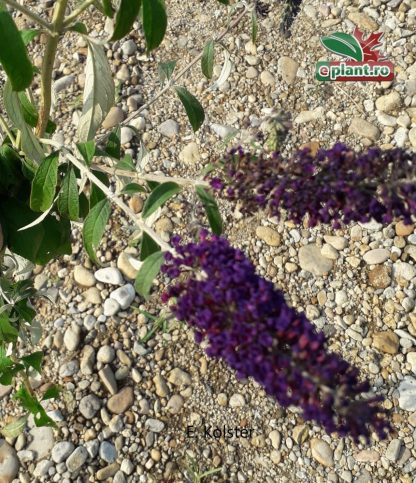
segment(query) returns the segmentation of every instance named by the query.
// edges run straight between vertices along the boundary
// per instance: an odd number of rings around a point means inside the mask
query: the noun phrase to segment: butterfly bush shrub
[[[378,396],[363,397],[370,389],[369,381],[360,381],[358,369],[352,366],[338,355],[328,351],[326,337],[309,322],[303,313],[299,313],[286,303],[283,293],[275,289],[272,283],[259,276],[250,260],[238,249],[233,248],[224,237],[210,236],[206,231],[201,231],[199,242],[183,244],[178,236],[172,240],[176,254],[167,253],[162,270],[173,282],[162,297],[162,302],[173,301],[171,308],[176,317],[194,327],[197,342],[207,341],[206,355],[223,359],[236,373],[239,378],[251,377],[284,407],[295,405],[301,408],[304,419],[313,421],[323,426],[328,433],[336,432],[341,436],[352,436],[357,442],[360,436],[368,440],[374,431],[381,439],[385,437],[390,426],[385,417],[386,412],[380,405],[382,398]]]
[[[262,208],[270,216],[278,217],[285,211],[289,219],[301,224],[306,214],[310,228],[320,223],[332,224],[335,229],[354,221],[367,222],[372,218],[381,223],[390,223],[396,217],[403,218],[405,223],[410,224],[412,215],[416,215],[416,154],[399,148],[384,151],[378,148],[371,148],[364,152],[357,153],[343,143],[336,143],[332,148],[319,150],[314,156],[308,147],[297,152],[291,157],[284,157],[280,152],[252,154],[240,147],[233,150],[215,164],[216,170],[211,174],[210,183],[211,187],[227,199],[237,202],[241,205],[241,211],[251,215]]]

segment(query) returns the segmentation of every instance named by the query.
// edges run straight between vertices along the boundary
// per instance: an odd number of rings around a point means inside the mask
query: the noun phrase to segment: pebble
[[[174,368],[170,373],[168,377],[168,381],[172,384],[176,386],[190,385],[192,382],[191,376],[186,372],[179,368]]]
[[[321,250],[317,245],[313,244],[309,244],[301,247],[298,254],[299,258],[299,263],[302,269],[312,273],[317,276],[324,275],[330,272],[333,266],[333,262],[327,258],[321,255]]]
[[[128,308],[134,300],[135,296],[135,290],[132,284],[127,284],[111,292],[110,297],[111,298],[117,301],[120,306],[123,310]]]
[[[82,415],[87,419],[92,419],[101,407],[101,400],[96,396],[91,394],[83,397],[80,401],[79,406],[79,410]]]
[[[371,32],[373,32],[377,31],[379,27],[376,21],[373,20],[370,16],[363,12],[353,12],[348,15],[349,20],[350,20],[356,24],[360,29],[368,30]]]
[[[77,324],[73,324],[65,331],[64,338],[64,344],[68,351],[75,351],[77,348],[80,342],[81,331],[79,326]]]
[[[275,430],[274,430],[269,433],[269,439],[271,440],[272,446],[275,450],[279,449],[281,442],[281,435],[279,431]]]
[[[399,395],[399,405],[401,409],[408,411],[416,411],[416,378],[409,376],[405,376],[398,387]]]
[[[111,464],[98,470],[95,476],[98,481],[101,481],[106,480],[112,477],[119,471],[120,467],[118,463],[113,463]]]
[[[19,471],[20,463],[16,453],[15,449],[4,440],[0,440],[0,481],[6,483],[11,483],[16,477]]]
[[[339,256],[339,254],[337,250],[332,246],[326,243],[327,244],[324,244],[321,250],[321,254],[322,256],[331,260],[336,260]]]
[[[373,265],[380,264],[384,262],[389,258],[390,254],[390,252],[386,249],[382,248],[378,248],[376,249],[370,250],[365,253],[363,257],[364,261],[368,264]]]
[[[354,134],[360,137],[367,138],[375,142],[380,136],[380,132],[378,128],[369,122],[364,119],[358,117],[354,117],[351,121],[348,131],[350,134]]]
[[[368,272],[369,282],[371,286],[377,289],[383,289],[388,287],[391,283],[390,270],[387,266],[383,265],[378,265]]]
[[[53,461],[58,464],[66,460],[70,454],[74,451],[74,444],[71,442],[62,441],[55,444],[52,450],[51,456]]]
[[[291,58],[287,56],[283,56],[279,58],[277,64],[278,72],[282,78],[285,83],[291,85],[295,82],[296,76],[299,66],[297,62]]]
[[[104,301],[103,308],[103,314],[107,317],[109,317],[114,315],[121,309],[120,305],[117,301],[112,298],[109,298]]]
[[[233,408],[243,407],[246,404],[244,396],[241,394],[236,393],[232,395],[229,400],[229,406]]]
[[[124,42],[121,47],[121,52],[122,50],[123,55],[128,56],[132,56],[137,50],[137,44],[131,39]]]
[[[124,387],[123,389],[109,399],[107,403],[107,408],[114,414],[123,414],[127,409],[133,405],[134,399],[134,393],[132,387]]]
[[[75,75],[71,74],[70,75],[66,75],[60,78],[54,82],[53,86],[56,94],[62,91],[67,89],[74,83],[76,78]]]
[[[268,71],[262,71],[260,75],[260,80],[264,86],[272,86],[274,85],[276,81],[273,75]]]
[[[89,345],[85,345],[87,346],[84,346],[80,360],[80,367],[81,373],[85,375],[89,375],[93,373],[94,366],[95,360],[95,351],[93,347]]]
[[[157,374],[153,379],[153,381],[155,385],[156,390],[156,394],[160,397],[165,397],[170,393],[169,388],[164,378],[159,374]]]
[[[380,111],[386,112],[390,112],[395,110],[400,107],[401,102],[401,98],[399,92],[393,91],[386,95],[379,97],[376,101],[376,108]]]
[[[171,119],[169,119],[160,124],[160,125],[158,129],[160,133],[164,136],[169,138],[173,138],[179,134],[179,124],[175,121]]]
[[[103,122],[102,127],[107,130],[112,128],[120,124],[125,118],[125,114],[123,110],[119,107],[115,106],[113,106],[110,110]]]
[[[104,368],[100,370],[98,374],[103,384],[108,391],[109,393],[113,395],[117,393],[117,383],[113,372],[110,366],[106,365]]]
[[[181,410],[184,404],[184,399],[179,395],[173,395],[169,400],[166,407],[168,411],[172,414],[178,414]]]
[[[36,455],[36,459],[40,460],[48,456],[54,445],[54,435],[52,427],[37,427],[30,430],[29,434],[32,439],[31,443],[25,448],[29,451],[33,451]]]
[[[38,478],[46,476],[51,468],[53,467],[53,463],[51,461],[47,460],[41,460],[36,466],[33,473],[35,477],[39,477]]]
[[[278,232],[275,230],[269,227],[263,226],[258,226],[256,229],[256,236],[260,239],[264,241],[267,245],[276,247],[280,245],[281,238]]]
[[[123,277],[121,273],[117,268],[113,267],[108,267],[97,270],[94,274],[95,278],[99,281],[105,283],[113,285],[122,285],[124,282]]]
[[[122,128],[121,126],[120,137],[120,141],[121,145],[124,145],[128,143],[134,138],[136,133],[135,132],[132,128],[124,126]]]
[[[194,142],[191,142],[184,147],[179,154],[179,160],[186,165],[191,166],[196,164],[200,161],[201,157],[199,150],[198,144]]]
[[[325,235],[324,238],[325,241],[334,248],[339,251],[341,251],[347,247],[348,243],[347,239],[341,236],[335,236]]]
[[[401,278],[408,281],[412,280],[416,275],[416,268],[415,266],[405,262],[397,261],[399,262],[394,263],[393,266],[393,273],[394,277],[396,280]]]
[[[162,421],[155,419],[150,418],[146,420],[145,425],[146,428],[155,433],[159,433],[164,429],[165,425]]]
[[[117,458],[117,451],[114,445],[111,443],[107,441],[103,441],[100,445],[99,450],[99,455],[101,459],[110,464],[115,462]]]
[[[355,453],[354,459],[358,462],[364,462],[362,463],[369,462],[376,462],[380,459],[380,455],[378,451],[369,449],[366,449],[362,450],[356,454]]]
[[[411,368],[412,372],[416,374],[416,352],[408,352],[406,358],[407,358],[407,362],[411,365]]]
[[[394,355],[397,354],[399,347],[399,338],[394,332],[390,331],[384,331],[373,334],[373,347],[381,351],[382,352]]]
[[[117,266],[123,275],[128,279],[135,280],[136,277],[139,270],[142,265],[142,262],[136,259],[131,253],[121,252],[117,260]]]
[[[390,461],[395,462],[399,459],[399,457],[402,445],[402,441],[399,439],[395,439],[391,440],[386,450],[385,457],[387,459]]]
[[[116,353],[114,348],[112,346],[106,345],[100,348],[97,353],[97,360],[102,363],[105,364],[111,363],[115,358]]]
[[[86,288],[94,286],[96,282],[94,275],[81,265],[77,265],[79,266],[76,266],[73,273],[75,282],[79,285]]]
[[[75,472],[79,470],[84,464],[88,458],[88,453],[87,449],[83,446],[78,446],[71,454],[66,461],[66,466],[69,472]]]
[[[317,108],[311,111],[301,111],[298,115],[294,120],[294,124],[300,124],[309,123],[317,120],[321,120],[323,118],[324,114],[324,109],[321,107],[317,107]]]
[[[399,221],[395,226],[395,231],[398,236],[407,236],[413,233],[415,225],[413,224],[405,224],[403,221]]]
[[[409,134],[408,133],[410,144],[414,147],[416,147],[416,127],[410,129]]]
[[[84,297],[86,302],[89,303],[96,305],[101,304],[102,302],[101,296],[99,290],[95,287],[91,287],[83,293],[83,297]]]
[[[334,465],[333,455],[333,451],[327,442],[326,442],[321,439],[317,438],[313,438],[311,441],[311,449],[312,457],[321,464],[327,467],[333,467]]]

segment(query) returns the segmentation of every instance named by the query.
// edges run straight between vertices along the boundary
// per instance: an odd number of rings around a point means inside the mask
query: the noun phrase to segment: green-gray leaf
[[[106,225],[110,216],[111,210],[109,201],[105,199],[95,205],[90,211],[85,219],[83,229],[83,236],[84,246],[91,260],[92,260],[99,265],[99,262],[96,256],[96,249],[97,249],[105,230]]]
[[[42,161],[45,155],[39,142],[32,130],[25,121],[23,112],[19,98],[17,93],[13,91],[10,81],[6,81],[3,91],[3,98],[4,106],[9,118],[15,126],[15,127],[21,131],[21,148],[28,158],[38,164]]]
[[[186,88],[182,87],[176,87],[175,89],[184,107],[194,132],[195,132],[200,128],[204,121],[205,117],[204,110],[202,106],[199,102],[197,98],[190,93]]]
[[[4,437],[9,438],[15,438],[21,434],[25,428],[28,419],[27,415],[19,418],[8,424],[1,429],[1,432]]]
[[[77,144],[77,147],[85,162],[88,167],[90,166],[94,156],[96,148],[95,142],[94,140],[90,140],[90,141]]]
[[[57,204],[59,212],[63,215],[68,216],[70,220],[76,221],[79,217],[79,200],[77,182],[75,172],[72,166],[66,174],[62,184],[61,190],[58,199]]]
[[[121,0],[116,16],[115,23],[114,31],[111,40],[119,40],[129,33],[137,16],[138,16],[141,5],[141,0]]]
[[[85,37],[88,43],[88,54],[85,72],[86,78],[83,99],[83,109],[78,128],[78,136],[81,142],[85,142],[93,139],[97,131],[114,103],[115,95],[115,90],[110,67],[102,44],[87,37]]]
[[[327,49],[339,55],[351,58],[359,62],[363,61],[363,52],[361,47],[358,41],[351,35],[341,32],[336,32],[330,35],[322,37],[321,40],[322,45]]]
[[[142,215],[144,219],[148,217],[153,213],[168,200],[182,189],[177,183],[171,182],[167,182],[157,186],[150,194],[145,203],[143,208]]]
[[[164,261],[164,255],[162,251],[158,251],[146,258],[137,275],[135,283],[135,288],[138,294],[147,299],[153,282],[155,278],[159,272],[162,265]]]
[[[214,61],[214,55],[215,43],[212,39],[206,43],[204,48],[201,60],[201,67],[203,75],[208,79],[212,79],[213,75]]]
[[[253,44],[255,43],[257,39],[258,29],[258,23],[257,16],[255,10],[252,11],[251,22],[251,35]]]
[[[25,29],[20,31],[20,34],[25,45],[27,45],[37,36],[41,33],[41,31],[37,29]]]
[[[56,190],[58,175],[59,152],[54,152],[43,160],[39,167],[38,167],[34,178],[32,182],[32,186],[30,198],[30,206],[33,211],[45,211],[49,209],[53,202]]]
[[[150,51],[158,47],[164,38],[167,26],[167,16],[164,1],[162,0],[142,0],[143,6],[143,27],[147,50]]]
[[[130,183],[123,187],[123,188],[120,193],[122,194],[133,195],[138,192],[146,192],[146,191],[145,187],[137,183]]]
[[[177,63],[177,62],[178,61],[174,60],[173,61],[163,62],[159,63],[158,68],[158,70],[159,78],[162,83],[166,81],[166,80],[170,80],[172,76]]]
[[[221,235],[223,227],[221,216],[215,199],[210,192],[201,186],[196,186],[196,192],[203,205],[211,228],[213,232],[218,235]]]
[[[21,35],[12,17],[2,4],[0,4],[0,61],[11,83],[13,91],[20,91],[25,89],[30,86],[33,78],[33,67],[28,57],[27,50]]]
[[[140,246],[140,260],[143,261],[147,259],[147,257],[158,251],[160,251],[160,246],[145,232],[143,232],[143,233]]]

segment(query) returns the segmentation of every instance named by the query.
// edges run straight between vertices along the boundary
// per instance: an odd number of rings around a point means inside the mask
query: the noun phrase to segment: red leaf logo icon
[[[383,33],[371,33],[364,40],[364,34],[357,26],[353,33],[354,36],[360,44],[362,48],[364,56],[364,62],[375,62],[385,60],[380,57],[380,52],[376,51],[382,46],[380,41],[383,36]]]

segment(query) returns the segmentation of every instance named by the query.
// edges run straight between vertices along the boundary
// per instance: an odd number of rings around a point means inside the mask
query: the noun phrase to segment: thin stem
[[[52,26],[54,35],[49,35],[45,49],[41,75],[41,103],[37,129],[38,138],[44,135],[48,121],[52,102],[52,74],[60,35],[62,31],[65,12],[67,6],[68,0],[58,0],[55,7],[52,22]]]
[[[4,0],[4,2],[22,13],[27,17],[32,20],[36,22],[42,26],[50,32],[54,31],[52,25],[37,14],[27,7],[18,3],[17,1],[13,0]]]
[[[16,139],[10,130],[6,121],[0,113],[0,126],[5,132],[10,139],[14,147],[16,147]]]
[[[105,173],[113,175],[122,176],[134,179],[140,181],[140,180],[161,182],[161,183],[170,181],[181,185],[200,186],[208,187],[209,183],[203,180],[199,180],[191,179],[180,177],[173,177],[167,176],[160,174],[142,174],[137,172],[108,167],[96,164],[91,165],[91,169]]]
[[[64,27],[68,27],[71,23],[77,19],[79,15],[91,5],[96,1],[94,0],[86,0],[69,15],[65,18],[64,23],[63,22]]]
[[[143,221],[139,219],[136,213],[120,199],[103,183],[93,174],[90,171],[84,164],[64,148],[67,152],[66,156],[72,164],[78,168],[82,174],[86,176],[90,181],[103,191],[107,198],[121,209],[143,232],[145,232],[161,247],[162,251],[173,251],[172,247],[162,239],[160,237],[152,228],[146,225]]]
[[[149,108],[153,104],[162,96],[185,74],[197,63],[201,60],[203,53],[204,52],[200,52],[191,62],[177,73],[166,86],[159,91],[154,97],[143,105],[137,110],[135,111],[122,122],[121,125],[127,125],[132,120],[145,110]],[[248,11],[245,5],[240,15],[237,16],[214,40],[214,42],[218,42],[222,40],[227,34],[227,33],[237,25]],[[99,137],[97,142],[101,142],[107,138],[111,133],[107,133]]]

